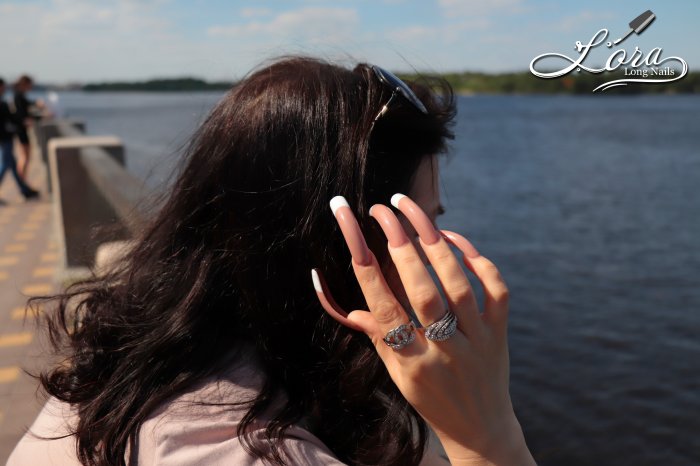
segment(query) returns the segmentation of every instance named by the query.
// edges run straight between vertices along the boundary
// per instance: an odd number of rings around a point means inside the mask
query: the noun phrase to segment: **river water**
[[[440,220],[440,227],[461,232],[498,265],[512,290],[510,337],[512,398],[530,447],[540,465],[700,465],[700,171],[700,96],[590,96],[486,96],[460,97],[456,137],[450,158],[442,162],[443,201],[448,211]],[[221,93],[150,94],[146,93],[66,93],[59,96],[63,113],[86,121],[89,134],[113,134],[124,138],[129,168],[155,188],[165,183],[183,145]]]

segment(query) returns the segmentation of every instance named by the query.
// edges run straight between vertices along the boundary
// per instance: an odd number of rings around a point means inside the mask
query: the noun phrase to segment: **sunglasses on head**
[[[382,115],[388,111],[389,106],[397,95],[400,94],[422,113],[427,114],[428,112],[425,106],[406,83],[389,71],[373,64],[371,68],[379,80],[384,84],[392,88],[393,92],[390,98],[382,108],[373,121],[376,122]]]

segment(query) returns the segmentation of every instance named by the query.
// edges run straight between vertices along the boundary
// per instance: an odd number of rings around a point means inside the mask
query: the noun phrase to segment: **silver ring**
[[[400,350],[415,340],[415,325],[410,321],[409,323],[403,324],[389,331],[383,339],[386,344],[395,350]]]
[[[452,311],[448,309],[443,317],[429,326],[425,327],[425,337],[432,341],[445,341],[457,332],[457,316]]]

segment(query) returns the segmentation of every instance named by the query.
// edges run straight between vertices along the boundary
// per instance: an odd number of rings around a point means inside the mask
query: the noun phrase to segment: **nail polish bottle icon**
[[[634,31],[638,36],[644,30],[653,22],[656,17],[651,10],[647,10],[629,23],[630,29],[625,35],[614,41],[614,45],[618,44],[627,38]]]

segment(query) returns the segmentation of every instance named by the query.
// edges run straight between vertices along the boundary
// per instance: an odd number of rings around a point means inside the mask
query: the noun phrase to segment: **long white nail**
[[[315,291],[323,293],[323,292],[320,280],[318,274],[315,269],[312,269],[311,272],[313,284]]]
[[[402,198],[406,197],[405,195],[400,193],[395,193],[391,198],[391,203],[394,207],[398,209],[399,207],[398,208],[399,203]]]
[[[335,215],[337,209],[343,206],[345,206],[349,207],[349,205],[346,200],[343,196],[338,195],[338,196],[333,197],[330,201],[330,207],[334,215]]]

